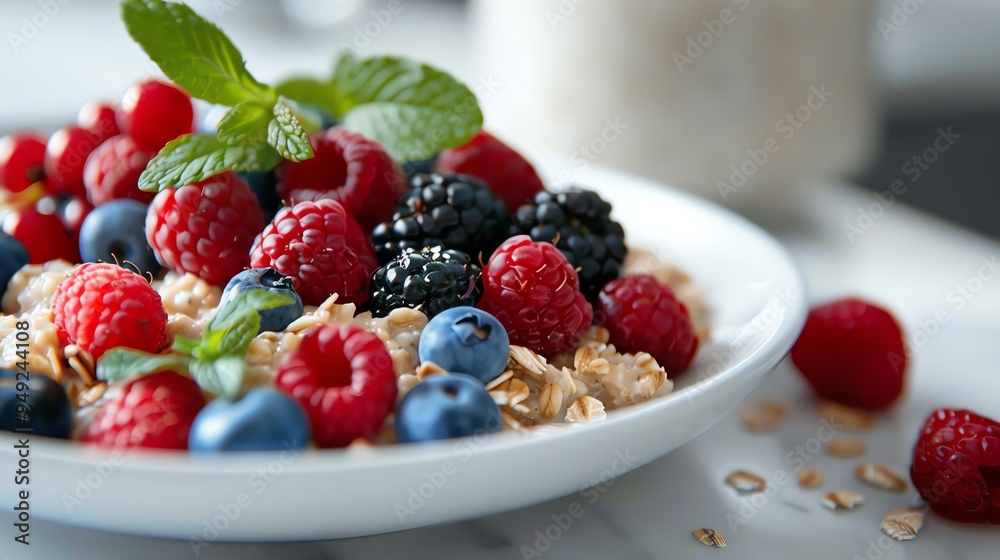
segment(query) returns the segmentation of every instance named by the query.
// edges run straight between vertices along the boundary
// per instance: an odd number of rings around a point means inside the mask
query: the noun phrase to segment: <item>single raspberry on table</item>
[[[338,301],[354,303],[359,306],[365,303],[368,297],[368,284],[372,274],[378,266],[371,243],[356,222],[348,216],[343,206],[334,200],[325,199],[314,202],[306,201],[281,210],[253,243],[250,259],[253,268],[272,268],[284,275],[292,278],[293,287],[306,305],[319,305],[332,294],[338,294]]]
[[[55,291],[52,300],[53,317],[62,346],[73,344],[87,350],[97,360],[109,349],[120,346],[156,354],[167,345],[166,324],[167,316],[158,293],[151,287],[146,278],[116,265],[107,263],[85,263],[74,269]]]
[[[343,447],[360,438],[369,439],[378,431],[395,405],[397,394],[397,383],[391,358],[382,341],[354,324],[340,325],[323,324],[308,330],[303,337],[300,346],[280,362],[275,379],[278,388],[298,401],[307,412],[311,422],[314,439],[319,447]]]
[[[455,173],[474,176],[485,182],[493,192],[503,200],[509,212],[513,212],[523,205],[532,203],[536,195],[544,190],[544,185],[532,165],[514,150],[487,132],[480,130],[466,145],[442,151],[433,167],[436,173],[445,174]]]
[[[903,391],[907,361],[904,337],[899,324],[889,312],[874,304],[857,298],[847,298],[813,308],[810,312],[803,330],[791,351],[792,361],[820,397],[846,405],[869,410],[883,409],[891,405]]]
[[[512,344],[524,346],[546,356],[552,356],[574,347],[593,319],[593,309],[580,291],[578,276],[563,254],[550,243],[533,241],[526,234],[509,238],[493,254],[483,270],[483,295],[478,307],[494,315],[504,326]]]
[[[610,340],[619,350],[630,353],[646,352],[653,356],[671,378],[685,370],[693,360],[698,348],[698,341],[687,309],[676,297],[670,288],[649,275],[637,274],[613,280],[606,285],[599,294],[601,324],[609,330]]]
[[[129,135],[140,148],[149,152],[156,153],[172,140],[180,136],[194,131],[194,110],[191,98],[186,92],[175,85],[157,80],[148,80],[134,85],[125,92],[117,112],[117,123],[120,130]]]
[[[84,429],[80,437],[80,441],[105,447],[134,448],[187,449],[190,429],[195,418],[206,403],[200,388],[192,379],[171,371],[165,371],[140,377],[122,385],[109,401],[103,404],[92,420]]]
[[[141,150],[128,135],[118,135],[104,141],[89,155],[84,167],[84,183],[89,200],[96,206],[116,199],[129,198],[148,204],[154,198],[156,193],[143,191],[138,188],[138,180],[154,154]]]
[[[249,251],[256,237],[264,228],[263,212],[247,183],[229,171],[193,184],[161,191],[150,205],[146,222],[146,237],[160,263],[174,271],[191,273],[213,285],[224,286],[234,276],[249,265]]]
[[[309,135],[315,154],[313,158],[299,162],[283,161],[275,170],[278,194],[286,203],[293,204],[304,201],[331,199],[340,202],[348,213],[367,231],[389,218],[403,189],[402,176],[392,159],[380,144],[358,133],[336,127]]]
[[[944,517],[959,522],[1000,524],[1000,423],[969,411],[942,408],[934,411],[927,418],[915,444],[910,474],[913,484],[930,508]]]

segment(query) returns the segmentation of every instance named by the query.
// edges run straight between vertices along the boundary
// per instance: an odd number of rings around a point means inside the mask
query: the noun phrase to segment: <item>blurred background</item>
[[[768,225],[781,224],[825,180],[846,180],[869,191],[901,190],[894,198],[993,236],[1000,236],[1000,221],[993,219],[996,203],[994,146],[1000,129],[1000,2],[977,0],[675,0],[659,2],[580,0],[289,0],[266,2],[236,0],[191,0],[190,5],[225,28],[248,59],[250,70],[266,82],[296,74],[326,75],[337,52],[346,48],[365,54],[397,53],[429,61],[463,78],[478,93],[490,129],[520,149],[562,158],[564,172],[549,179],[554,183],[572,182],[575,173],[592,164],[616,167],[664,181],[722,203]],[[0,4],[0,22],[7,44],[0,52],[7,78],[0,107],[0,133],[21,129],[51,129],[70,119],[82,104],[93,98],[115,99],[131,83],[158,70],[128,38],[117,16],[117,0],[27,0]]]

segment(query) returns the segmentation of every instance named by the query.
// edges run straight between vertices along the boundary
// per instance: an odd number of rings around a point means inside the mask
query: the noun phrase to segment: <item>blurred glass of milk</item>
[[[571,184],[582,169],[595,164],[617,167],[678,186],[757,217],[786,214],[810,185],[826,178],[843,176],[864,165],[872,154],[877,124],[868,48],[872,4],[871,0],[473,0],[473,16],[478,55],[472,70],[494,85],[482,100],[489,128],[521,149],[550,153],[566,161],[561,174],[547,178],[551,184]]]

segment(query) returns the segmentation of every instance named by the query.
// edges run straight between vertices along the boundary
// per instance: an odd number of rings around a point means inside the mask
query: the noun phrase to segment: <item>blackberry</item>
[[[595,301],[604,285],[619,276],[621,267],[627,253],[622,226],[610,218],[611,205],[593,191],[575,188],[559,193],[542,192],[536,195],[534,204],[523,205],[514,213],[512,234],[528,234],[533,240],[554,243],[578,272],[581,290],[589,301]]]
[[[485,184],[471,176],[457,175],[417,174],[410,181],[410,189],[400,197],[391,219],[376,226],[372,233],[372,239],[380,263],[384,264],[405,250],[439,245],[445,248],[461,251],[473,256],[481,254],[486,258],[505,240],[510,224],[510,218],[503,201],[491,192]]]
[[[386,317],[393,309],[407,307],[419,309],[430,318],[447,309],[460,306],[475,306],[482,293],[480,276],[481,271],[468,254],[455,250],[445,249],[439,245],[418,250],[408,249],[375,271],[372,278],[369,309],[374,317]]]

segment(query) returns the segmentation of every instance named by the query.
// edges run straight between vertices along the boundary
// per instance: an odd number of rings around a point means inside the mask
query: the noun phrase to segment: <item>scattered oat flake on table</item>
[[[818,471],[811,469],[804,469],[798,473],[798,482],[800,487],[807,488],[814,488],[820,486],[824,481],[824,476]]]
[[[698,540],[708,546],[720,548],[725,548],[727,545],[723,536],[717,531],[707,528],[703,528],[690,533]]]
[[[840,509],[844,509],[848,510],[856,508],[864,503],[864,499],[862,495],[858,493],[850,491],[837,491],[828,493],[824,496],[821,502],[823,506],[831,510]]]
[[[732,473],[726,477],[725,482],[730,486],[740,492],[755,492],[763,490],[766,485],[766,480],[755,474],[743,470],[739,470]]]
[[[819,404],[818,414],[821,419],[825,419],[836,427],[843,427],[849,430],[867,430],[871,428],[873,423],[873,418],[868,412],[829,401],[824,401]]]
[[[904,509],[894,509],[887,512],[881,524],[881,529],[885,534],[898,541],[906,541],[915,539],[919,532],[922,528],[924,520],[924,516],[921,510],[906,508]]]
[[[862,481],[877,488],[894,492],[903,492],[908,486],[905,478],[891,467],[881,463],[868,462],[860,464],[856,467],[855,472],[856,476]]]
[[[741,408],[741,419],[745,427],[752,432],[762,432],[775,430],[787,414],[787,408],[783,405],[779,403],[771,401],[763,401],[755,405],[747,405]]]
[[[862,455],[866,450],[866,445],[864,441],[855,439],[839,439],[828,442],[826,449],[828,454],[835,457],[856,457]]]

